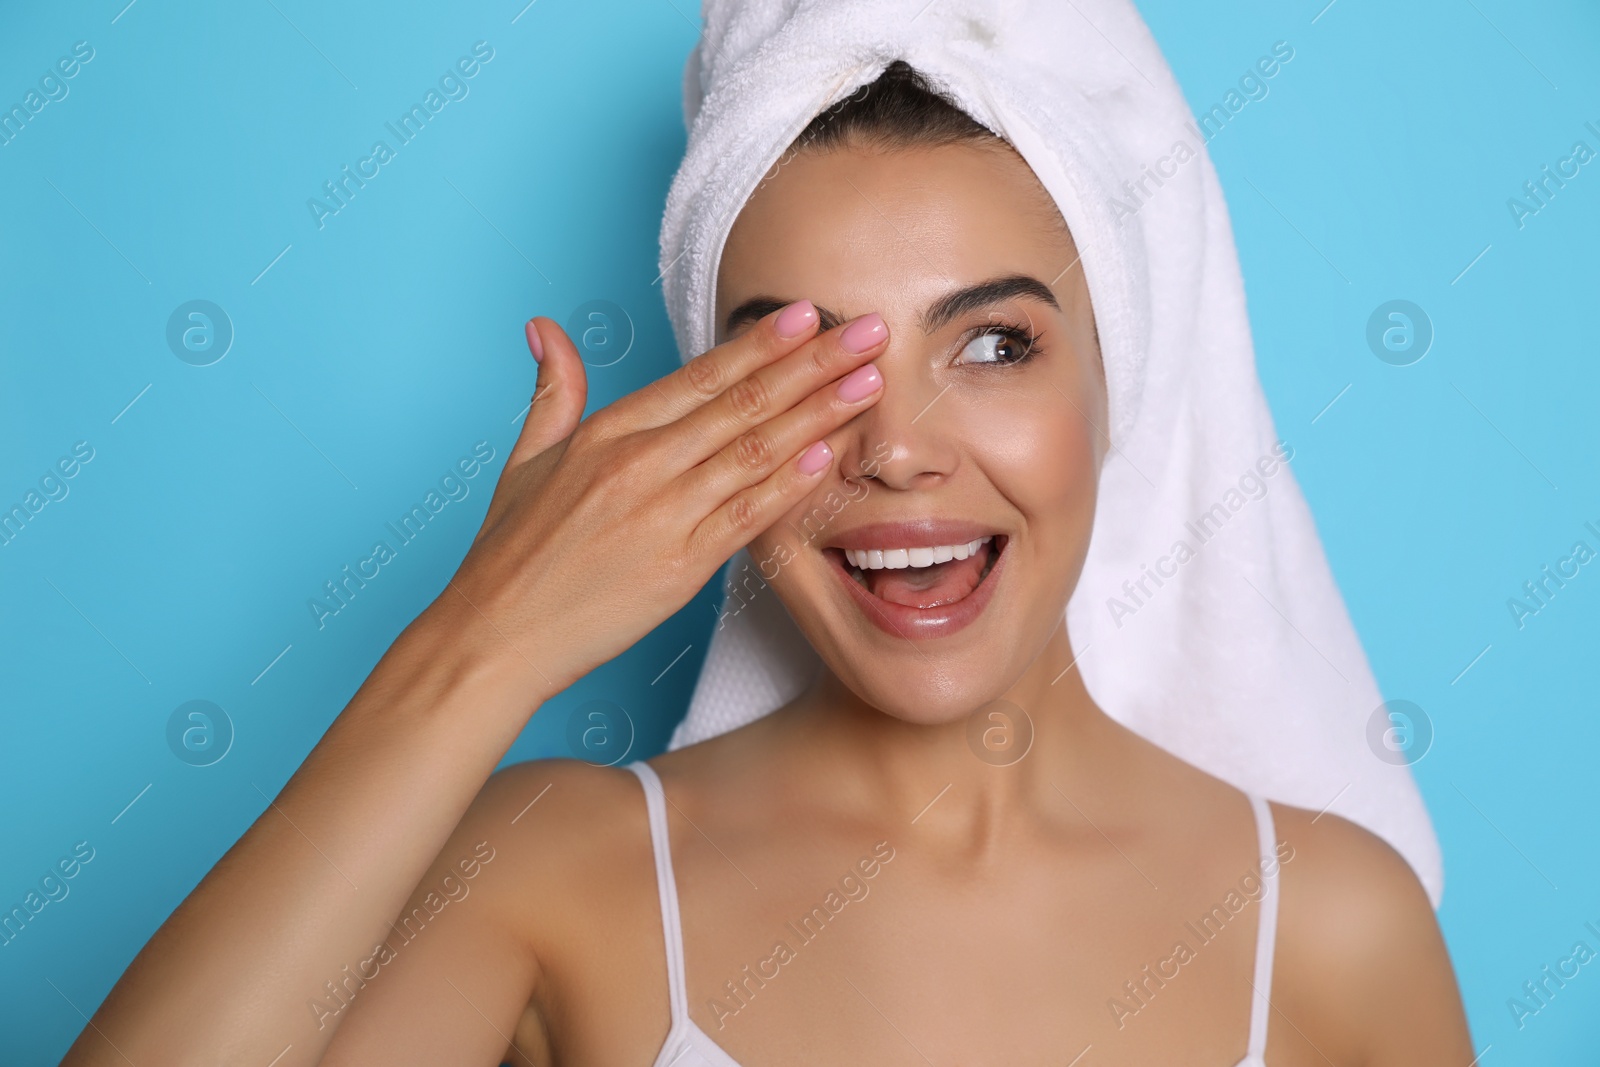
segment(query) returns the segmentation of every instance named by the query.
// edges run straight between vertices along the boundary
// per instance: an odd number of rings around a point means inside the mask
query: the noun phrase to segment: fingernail
[[[525,329],[528,344],[532,355],[536,362],[542,362],[543,354],[542,342],[531,318],[526,324]]]
[[[853,403],[867,398],[882,387],[883,381],[876,366],[870,363],[846,375],[839,383],[838,394],[846,403]]]
[[[847,326],[840,336],[839,342],[846,351],[856,354],[860,354],[871,348],[887,337],[887,327],[879,314],[874,312],[860,317]]]
[[[825,441],[818,441],[808,448],[798,459],[797,466],[801,473],[808,475],[816,474],[828,466],[832,457],[832,452]]]
[[[817,320],[817,314],[814,306],[810,300],[800,300],[786,306],[779,314],[775,322],[775,330],[782,339],[790,339],[800,336]]]

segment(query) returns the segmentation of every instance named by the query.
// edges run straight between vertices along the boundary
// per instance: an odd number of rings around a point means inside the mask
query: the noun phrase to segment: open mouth
[[[930,609],[958,602],[970,595],[989,574],[1004,547],[1005,535],[986,535],[963,544],[893,549],[834,549],[829,551],[842,553],[849,576],[873,595],[888,602],[919,609]]]
[[[875,626],[899,637],[940,637],[965,627],[981,613],[993,591],[1009,539],[1005,534],[983,534],[969,541],[913,547],[830,547],[822,550],[847,584],[852,597]]]

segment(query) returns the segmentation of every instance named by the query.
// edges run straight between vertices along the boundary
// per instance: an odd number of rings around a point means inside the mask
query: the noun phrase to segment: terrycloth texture
[[[1437,841],[1408,767],[1380,759],[1368,742],[1370,721],[1381,700],[1293,474],[1273,453],[1278,439],[1257,378],[1241,279],[1224,197],[1181,92],[1135,7],[1116,0],[704,0],[704,34],[684,72],[687,151],[668,197],[660,242],[664,293],[683,358],[712,347],[718,260],[733,219],[760,179],[817,113],[875,78],[892,59],[904,59],[1020,152],[1054,199],[1080,248],[1104,355],[1113,450],[1103,470],[1096,521],[1083,575],[1065,611],[1088,691],[1109,714],[1179,756],[1253,794],[1348,817],[1386,838],[1412,863],[1437,907],[1443,882]],[[716,632],[674,749],[747,723],[796,697],[820,663],[774,595],[761,595]],[[742,552],[730,564],[730,575],[750,562]]]

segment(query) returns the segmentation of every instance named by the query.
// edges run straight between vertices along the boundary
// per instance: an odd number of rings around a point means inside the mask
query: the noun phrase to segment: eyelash
[[[1036,333],[1028,327],[1016,323],[1002,322],[984,327],[969,333],[962,341],[958,353],[964,349],[975,340],[990,335],[996,335],[1006,338],[1021,347],[1023,354],[1018,358],[1007,362],[995,361],[987,363],[961,364],[956,365],[1012,367],[1018,366],[1032,359],[1041,352],[1040,343],[1043,336],[1042,332]]]

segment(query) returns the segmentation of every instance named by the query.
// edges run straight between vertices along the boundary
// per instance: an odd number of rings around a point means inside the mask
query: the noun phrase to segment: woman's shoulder
[[[1432,922],[1432,909],[1423,888],[1405,859],[1378,835],[1341,816],[1271,801],[1275,850],[1284,887],[1280,926],[1314,915],[1316,929],[1334,934],[1326,947],[1330,951],[1361,952],[1369,935],[1397,922],[1408,924],[1423,916]],[[1241,791],[1236,785],[1187,761],[1122,726],[1122,738],[1131,744],[1137,770],[1129,778],[1144,787],[1139,792],[1152,800],[1146,807],[1147,818],[1165,821],[1180,812],[1179,824],[1204,830],[1190,837],[1211,841],[1211,830],[1222,821],[1238,818]]]
[[[1280,867],[1281,893],[1272,999],[1278,1015],[1294,1021],[1298,1037],[1330,1053],[1343,1048],[1352,1056],[1375,1047],[1402,1049],[1423,1036],[1434,1042],[1426,1061],[1438,1055],[1440,1035],[1466,1035],[1464,1019],[1447,950],[1428,895],[1407,861],[1380,836],[1351,821],[1330,813],[1272,803]]]
[[[568,928],[589,918],[585,913],[627,904],[630,911],[637,900],[655,896],[655,878],[644,793],[638,778],[622,767],[597,766],[574,759],[542,759],[507,765],[490,776],[463,818],[461,826],[472,838],[483,837],[496,849],[507,910],[520,927],[531,932]]]
[[[526,862],[528,878],[556,877],[569,888],[587,875],[609,879],[629,873],[646,877],[653,888],[655,879],[646,791],[641,779],[624,765],[603,766],[576,759],[552,758],[509,764],[490,776],[469,809],[462,823],[497,829],[514,844],[519,863]],[[652,758],[648,763],[665,783],[669,805],[691,805],[700,791],[711,789],[723,777],[717,772],[727,761],[706,761],[706,755],[722,751],[716,740]]]
[[[1342,816],[1276,803],[1272,804],[1282,882],[1280,937],[1298,958],[1325,974],[1360,973],[1403,965],[1407,959],[1435,948],[1437,925],[1427,893],[1407,861],[1393,847],[1375,833]]]
[[[649,838],[644,794],[638,777],[623,767],[597,766],[580,760],[558,758],[533,760],[508,765],[491,774],[464,818],[499,830],[512,841],[538,845],[540,863],[547,863],[570,847],[576,852],[570,860],[601,859],[615,847],[637,852],[639,844]]]
[[[1433,911],[1424,887],[1407,861],[1389,843],[1375,833],[1340,815],[1272,802],[1273,821],[1285,880],[1285,920],[1315,915],[1317,928],[1327,934],[1328,950],[1348,952],[1374,951],[1389,943],[1387,937],[1375,937],[1399,927],[1409,928],[1422,918],[1432,922]]]

